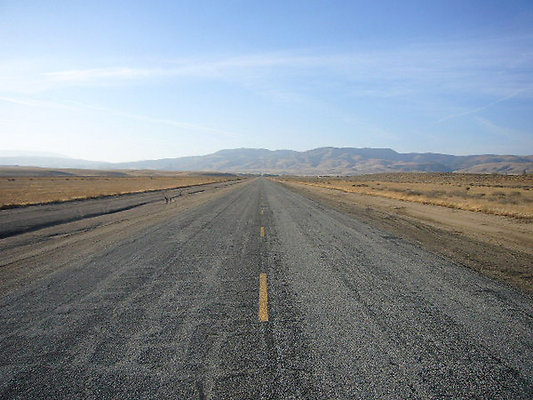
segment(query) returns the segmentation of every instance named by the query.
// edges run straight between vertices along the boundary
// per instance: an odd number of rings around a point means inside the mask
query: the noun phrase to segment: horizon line
[[[387,150],[392,151],[398,154],[426,154],[443,155],[457,157],[482,156],[505,156],[528,157],[532,157],[533,154],[517,154],[483,153],[457,154],[428,151],[421,152],[413,151],[402,152],[389,147],[364,147],[342,146],[321,146],[305,150],[281,149],[271,149],[259,147],[248,147],[226,148],[220,149],[210,153],[191,155],[187,155],[172,157],[150,158],[122,161],[117,161],[97,160],[85,158],[79,158],[60,154],[52,155],[48,152],[44,152],[40,155],[41,152],[33,150],[16,150],[8,149],[0,150],[0,158],[34,158],[59,159],[107,164],[123,164],[156,161],[168,160],[193,157],[203,157],[215,154],[223,151],[242,150],[250,150],[274,152],[287,151],[298,153],[306,153],[314,150],[327,149],[344,149],[367,150]],[[4,155],[1,153],[22,153],[18,155]],[[34,153],[32,154],[23,154],[25,153]],[[7,166],[14,166],[12,165],[4,165]]]

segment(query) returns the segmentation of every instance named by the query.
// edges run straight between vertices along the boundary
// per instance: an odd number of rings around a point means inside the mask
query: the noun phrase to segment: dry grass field
[[[300,182],[308,185],[389,198],[419,203],[437,205],[452,208],[505,216],[529,220],[533,219],[533,175],[495,175],[473,174],[437,173],[395,173],[393,174],[377,174],[347,177],[299,177],[281,178],[284,180]]]
[[[58,170],[26,169],[22,171],[13,169],[1,169],[0,174],[0,209],[9,208],[19,206],[92,198],[130,193],[135,193],[176,188],[239,179],[235,175],[212,174],[200,174],[144,171],[110,171]]]

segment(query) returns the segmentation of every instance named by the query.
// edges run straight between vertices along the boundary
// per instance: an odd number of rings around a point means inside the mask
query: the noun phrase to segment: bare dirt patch
[[[493,175],[471,174],[433,173],[398,173],[396,174],[377,174],[349,177],[293,177],[284,179],[318,187],[330,188],[352,193],[357,193],[419,203],[435,205],[451,208],[533,220],[533,175]]]
[[[503,281],[527,293],[533,294],[533,223],[526,219],[519,219],[462,210],[399,200],[385,197],[369,196],[364,194],[339,190],[300,182],[294,179],[282,181],[289,188],[347,214],[352,215],[360,220],[392,234],[418,244],[427,249],[497,280]]]

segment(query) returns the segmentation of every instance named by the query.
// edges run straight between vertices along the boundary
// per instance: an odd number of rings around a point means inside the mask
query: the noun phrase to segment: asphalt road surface
[[[533,397],[533,301],[525,295],[309,199],[265,178],[238,185],[212,200],[127,237],[66,268],[62,268],[0,297],[0,399],[64,398],[223,399],[529,399]]]

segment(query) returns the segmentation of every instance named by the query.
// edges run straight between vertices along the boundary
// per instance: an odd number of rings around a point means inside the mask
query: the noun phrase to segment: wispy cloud
[[[92,69],[77,69],[43,73],[42,75],[49,80],[59,82],[82,82],[98,80],[115,79],[136,79],[153,76],[158,70],[127,68],[94,68]]]
[[[377,51],[348,51],[333,54],[319,50],[299,50],[215,58],[210,57],[161,62],[154,66],[146,65],[136,66],[128,65],[100,66],[93,68],[75,68],[44,70],[41,62],[40,71],[27,71],[20,73],[14,67],[7,74],[0,69],[0,84],[13,92],[17,92],[17,85],[26,92],[33,87],[36,92],[65,86],[82,85],[107,85],[164,80],[204,79],[225,80],[244,85],[252,83],[279,84],[282,90],[297,89],[302,85],[326,86],[333,82],[339,82],[339,86],[353,91],[352,85],[359,87],[361,96],[399,96],[415,92],[471,92],[503,97],[520,89],[533,89],[533,74],[530,67],[533,63],[533,37],[525,36],[511,39],[503,38],[491,40],[430,43],[418,43],[407,46]]]
[[[60,109],[73,109],[73,107],[63,104],[33,99],[8,97],[4,96],[0,96],[0,101],[3,102],[33,107],[40,107]]]
[[[515,140],[517,136],[525,136],[523,133],[506,127],[501,126],[485,118],[478,116],[477,115],[474,119],[479,125],[492,134],[499,136],[508,140]]]
[[[223,78],[236,72],[259,70],[272,67],[277,68],[281,67],[294,68],[317,65],[317,61],[314,57],[292,56],[276,54],[257,54],[211,60],[191,59],[165,63],[164,67],[151,68],[137,67],[113,67],[82,69],[72,69],[40,73],[45,80],[60,83],[81,83],[116,80],[137,80],[159,78],[196,77],[201,78]]]
[[[190,132],[190,131],[199,132],[213,136],[233,138],[242,137],[239,134],[198,124],[188,122],[178,121],[171,119],[155,118],[150,116],[120,111],[98,106],[91,105],[73,101],[66,103],[62,103],[50,101],[46,101],[24,98],[17,98],[0,96],[0,102],[5,102],[20,105],[32,107],[71,110],[81,110],[102,112],[106,114],[139,121],[143,121],[156,124],[161,124],[175,127]]]
[[[448,120],[468,115],[475,114],[490,108],[495,105],[510,99],[525,91],[524,89],[519,89],[521,90],[517,90],[509,95],[502,97],[483,106],[473,109],[465,111],[460,113],[452,114],[438,120],[437,125]]]

